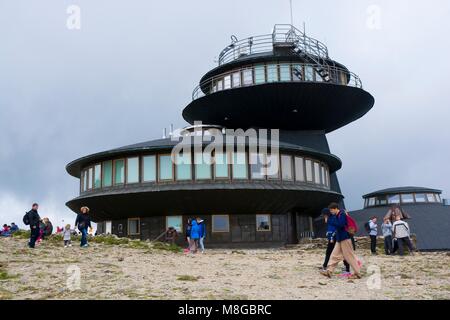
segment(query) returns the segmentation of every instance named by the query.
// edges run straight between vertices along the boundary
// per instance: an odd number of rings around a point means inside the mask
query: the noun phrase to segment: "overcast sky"
[[[182,109],[189,103],[192,91],[201,76],[216,65],[214,61],[222,49],[229,44],[231,34],[241,38],[271,32],[274,23],[290,23],[289,0],[193,0],[189,1],[109,0],[42,0],[38,1],[0,0],[0,223],[20,222],[23,215],[34,201],[40,202],[41,216],[48,216],[58,225],[62,219],[73,222],[75,216],[65,206],[65,202],[77,196],[80,182],[65,172],[65,165],[78,157],[120,146],[160,138],[164,126],[182,127],[186,125],[181,115]],[[385,187],[413,185],[444,189],[444,196],[450,197],[449,141],[450,99],[449,91],[450,57],[450,0],[421,1],[403,0],[327,0],[307,1],[293,0],[294,22],[299,28],[305,20],[307,33],[327,44],[332,58],[344,64],[362,78],[365,87],[376,99],[375,108],[362,119],[327,136],[333,153],[343,160],[343,168],[338,174],[349,209],[359,209],[362,205],[361,195]],[[68,8],[71,4],[81,8],[81,29],[67,29]]]

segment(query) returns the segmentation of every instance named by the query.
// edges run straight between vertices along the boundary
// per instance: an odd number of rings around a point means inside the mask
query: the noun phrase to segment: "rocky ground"
[[[414,256],[403,257],[378,255],[373,257],[360,244],[358,252],[364,262],[365,277],[360,280],[346,280],[336,277],[329,279],[319,275],[318,269],[323,259],[322,240],[283,249],[259,250],[208,250],[205,254],[187,255],[172,247],[136,241],[105,241],[91,244],[90,248],[82,249],[77,246],[64,248],[59,239],[47,241],[34,250],[27,249],[25,238],[0,238],[0,299],[264,299],[278,299],[282,300],[299,299],[450,299],[450,255],[446,253],[419,253]]]

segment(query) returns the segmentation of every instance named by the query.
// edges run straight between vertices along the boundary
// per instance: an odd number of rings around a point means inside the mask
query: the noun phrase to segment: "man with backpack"
[[[397,239],[399,252],[400,256],[404,256],[404,244],[406,244],[411,254],[413,254],[413,250],[414,250],[412,243],[410,239],[410,231],[409,226],[407,222],[401,220],[401,216],[397,214],[396,219],[396,220],[393,225],[393,235],[394,239]]]
[[[38,209],[39,207],[37,203],[34,203],[31,210],[24,215],[23,221],[25,225],[29,225],[30,227],[30,239],[28,245],[31,248],[35,248],[35,243],[39,236],[40,230],[39,226],[40,222],[40,217],[38,213]]]
[[[367,232],[368,232],[370,237],[371,243],[370,248],[371,246],[371,253],[375,255],[377,254],[376,247],[377,249],[377,240],[378,230],[377,221],[377,217],[373,216],[365,225],[365,228]]]
[[[331,214],[328,220],[328,223],[336,228],[335,237],[336,243],[330,258],[330,261],[326,270],[321,271],[321,274],[330,278],[332,275],[339,262],[346,260],[350,265],[355,273],[349,278],[361,278],[360,270],[361,264],[354,252],[352,241],[351,239],[352,235],[356,233],[356,225],[353,219],[350,218],[347,212],[339,209],[339,205],[337,203],[333,203],[328,206]]]

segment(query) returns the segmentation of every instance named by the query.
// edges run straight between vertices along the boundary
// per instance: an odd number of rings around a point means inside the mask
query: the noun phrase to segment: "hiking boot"
[[[355,273],[348,277],[349,280],[357,279],[361,279],[362,277],[360,273]]]
[[[323,270],[319,272],[321,273],[320,274],[329,278],[333,277],[332,276],[332,275],[331,271],[327,270]]]

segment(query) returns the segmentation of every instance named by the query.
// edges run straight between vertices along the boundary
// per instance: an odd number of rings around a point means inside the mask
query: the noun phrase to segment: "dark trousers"
[[[414,249],[411,241],[409,237],[404,237],[406,238],[398,238],[398,245],[400,257],[404,255],[404,244],[406,244],[410,252],[413,252]]]
[[[87,244],[87,228],[82,228],[78,230],[80,231],[82,235],[81,236],[81,241],[80,246],[83,246]]]
[[[330,258],[335,246],[336,241],[332,241],[328,240],[328,244],[327,246],[325,260],[323,265],[323,269],[327,269]],[[344,259],[344,264],[347,272],[350,272],[350,266]]]
[[[37,226],[33,227],[30,227],[30,231],[31,231],[30,235],[30,239],[28,244],[30,248],[35,248],[35,244],[39,236],[40,232],[40,228]]]
[[[389,255],[393,253],[392,238],[392,236],[385,236],[384,239],[384,247],[386,255]]]
[[[371,245],[370,243],[371,248],[371,252],[374,253],[376,253],[377,237],[378,236],[370,235]]]

